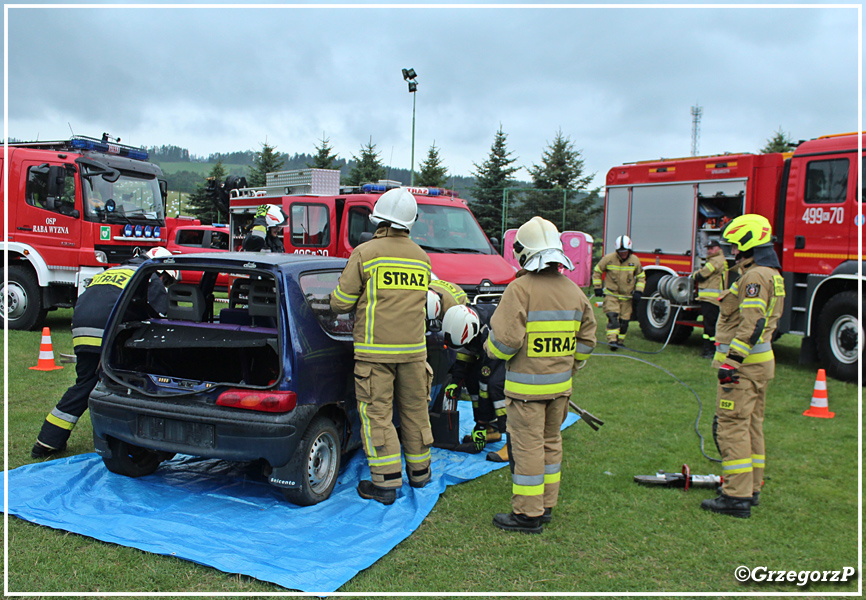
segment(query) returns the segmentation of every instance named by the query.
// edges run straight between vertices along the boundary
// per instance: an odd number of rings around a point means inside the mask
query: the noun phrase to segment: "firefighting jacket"
[[[458,285],[442,280],[432,280],[429,285],[429,288],[438,294],[442,299],[440,317],[443,317],[447,310],[457,305],[463,305],[467,304],[467,296],[464,290]]]
[[[242,243],[242,251],[259,251],[279,253],[285,253],[283,241],[277,236],[271,236],[268,230],[266,216],[257,216],[254,220],[251,228],[245,237]]]
[[[717,350],[714,359],[714,366],[729,365],[737,369],[738,373],[754,381],[765,381],[773,378],[775,364],[771,341],[779,319],[783,310],[785,291],[783,278],[775,268],[756,265],[750,257],[741,264],[741,277],[722,296],[716,335]]]
[[[353,337],[355,359],[373,362],[400,363],[426,360],[425,324],[426,310],[426,293],[429,285],[431,268],[428,255],[414,242],[410,240],[408,232],[390,227],[380,227],[369,241],[356,247],[352,253],[335,289],[330,298],[331,308],[338,313],[346,313],[356,309]]]
[[[505,375],[505,362],[499,358],[487,354],[484,350],[484,343],[487,339],[490,332],[490,321],[495,310],[496,304],[474,304],[473,309],[478,315],[481,327],[479,334],[465,347],[456,350],[456,359],[450,370],[452,383],[461,384],[465,379],[477,375],[479,387],[479,396],[490,401],[496,417],[505,415],[504,389]]]
[[[110,268],[96,275],[77,300],[71,323],[73,340],[74,352],[100,352],[103,334],[112,308],[138,267],[146,259],[136,258],[126,264]],[[148,301],[153,306],[154,314],[167,309],[166,290],[155,273],[148,284]]]
[[[602,277],[604,277],[604,293],[623,299],[629,299],[634,291],[643,292],[645,287],[646,277],[639,258],[631,252],[625,260],[621,260],[616,251],[602,257],[593,269],[592,282],[594,289],[602,288]]]
[[[703,267],[694,273],[694,277],[698,284],[698,301],[708,302],[716,305],[720,305],[719,298],[723,290],[727,288],[727,263],[723,254],[720,252],[709,258]]]
[[[587,359],[595,347],[596,322],[589,301],[577,285],[556,270],[546,269],[538,273],[521,271],[506,289],[498,307],[491,318],[491,329],[485,348],[488,354],[507,361],[505,391],[508,397],[523,400],[546,400],[571,393],[573,371],[577,370],[579,362]]]

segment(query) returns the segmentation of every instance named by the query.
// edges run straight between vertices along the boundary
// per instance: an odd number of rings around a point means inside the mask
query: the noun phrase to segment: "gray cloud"
[[[511,149],[524,166],[539,162],[543,149],[559,128],[575,142],[600,184],[607,169],[624,161],[689,154],[691,127],[689,107],[698,101],[704,108],[700,152],[757,151],[780,126],[798,139],[857,129],[857,11],[833,7],[629,8],[341,8],[295,6],[287,8],[9,8],[9,136],[26,139],[68,138],[70,123],[77,133],[99,135],[105,130],[137,145],[181,145],[196,154],[258,148],[265,139],[287,152],[312,152],[323,131],[343,158],[355,154],[371,137],[387,163],[408,168],[411,149],[412,100],[399,71],[412,66],[419,74],[416,113],[415,159],[420,163],[434,139],[450,172],[465,175],[486,158],[496,130],[501,122]]]

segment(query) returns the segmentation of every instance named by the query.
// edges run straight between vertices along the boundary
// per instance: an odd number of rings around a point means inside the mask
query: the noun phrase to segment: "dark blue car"
[[[103,340],[101,380],[89,399],[95,446],[110,471],[133,477],[154,473],[160,463],[177,453],[236,461],[259,461],[270,483],[280,488],[290,503],[311,505],[328,498],[336,482],[343,454],[361,446],[353,380],[352,315],[334,315],[326,302],[346,263],[345,259],[300,255],[256,253],[222,253],[177,256],[150,262],[140,267],[113,309]],[[163,269],[196,274],[194,281],[185,276],[169,287],[167,313],[157,315],[147,302],[147,283],[153,271]],[[429,336],[428,356],[435,373],[432,394],[436,395],[446,375],[449,361],[440,338]],[[227,275],[231,284],[228,293],[218,293],[217,280],[225,281]]]

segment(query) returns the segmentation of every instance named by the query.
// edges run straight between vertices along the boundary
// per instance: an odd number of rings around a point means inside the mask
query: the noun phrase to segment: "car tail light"
[[[263,391],[240,389],[231,389],[221,393],[216,402],[217,405],[232,407],[264,412],[282,413],[292,411],[297,403],[297,394],[292,391]]]

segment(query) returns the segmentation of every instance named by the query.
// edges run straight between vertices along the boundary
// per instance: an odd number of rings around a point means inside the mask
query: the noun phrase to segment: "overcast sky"
[[[415,162],[420,164],[434,140],[450,173],[468,176],[487,156],[500,123],[519,166],[535,165],[559,129],[573,141],[600,186],[608,169],[623,162],[690,155],[693,104],[703,107],[698,153],[757,152],[780,127],[797,140],[858,129],[858,9],[827,6],[695,7],[558,5],[554,8],[489,6],[421,8],[308,5],[253,7],[136,8],[114,4],[96,8],[10,7],[8,11],[8,136],[20,139],[65,139],[73,132],[97,137],[106,131],[132,145],[177,145],[197,155],[260,148],[265,139],[281,151],[313,153],[324,133],[340,157],[350,159],[371,137],[386,164],[410,168],[413,100],[400,69],[412,67],[417,71]]]

